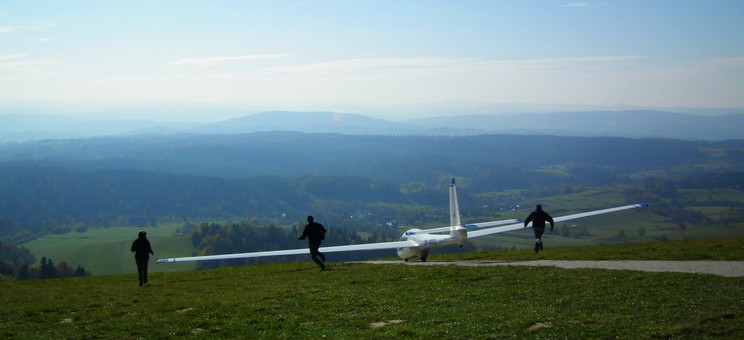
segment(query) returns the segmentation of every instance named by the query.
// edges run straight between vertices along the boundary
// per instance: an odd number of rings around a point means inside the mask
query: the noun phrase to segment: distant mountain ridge
[[[723,140],[744,138],[744,115],[701,116],[686,114],[647,110],[628,111],[582,112],[566,112],[547,114],[500,115],[476,115],[428,118],[409,121],[411,125],[432,129],[444,126],[455,126],[459,128],[494,133],[523,134],[556,135],[561,136],[652,138],[664,138],[702,140]]]
[[[386,133],[405,133],[412,129],[407,125],[356,114],[328,112],[304,112],[270,111],[210,124],[193,129],[189,132],[204,133],[244,133],[274,131],[287,131],[356,134],[380,134],[382,130]]]
[[[221,121],[204,123],[160,122],[149,120],[99,120],[53,115],[0,115],[0,143],[47,139],[83,138],[126,135],[191,133],[196,134],[232,134],[274,131],[293,131],[311,133],[334,133],[358,135],[460,135],[493,134],[545,135],[591,137],[668,138],[673,139],[717,141],[721,140],[742,139],[744,135],[744,114],[706,116],[650,110],[619,111],[565,112],[542,114],[491,115],[480,114],[426,118],[397,122],[351,113],[319,112],[269,111]]]

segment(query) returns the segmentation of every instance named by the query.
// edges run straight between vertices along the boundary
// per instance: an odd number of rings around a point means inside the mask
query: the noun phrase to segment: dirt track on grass
[[[744,277],[744,261],[579,261],[557,260],[535,260],[531,261],[432,261],[428,262],[412,261],[407,262],[401,261],[361,261],[352,263],[383,264],[444,266],[448,265],[465,266],[526,266],[541,267],[548,266],[568,269],[587,268],[614,270],[628,270],[654,272],[675,272],[697,274],[708,274],[729,277]]]

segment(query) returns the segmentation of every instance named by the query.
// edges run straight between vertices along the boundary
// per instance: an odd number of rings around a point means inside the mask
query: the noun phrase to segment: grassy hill
[[[49,258],[56,262],[65,262],[73,266],[81,265],[94,275],[110,275],[136,272],[134,257],[130,250],[132,242],[136,239],[138,231],[144,228],[131,226],[131,227],[90,228],[85,232],[81,233],[73,231],[62,234],[49,234],[25,244],[40,261],[42,257]],[[168,224],[153,228],[145,228],[148,233],[148,239],[157,246],[154,248],[156,257],[165,254],[182,254],[187,257],[191,254],[192,246],[190,236],[176,236],[176,229],[181,225],[173,224]],[[195,269],[195,263],[181,264],[179,268],[169,267],[158,267],[155,271],[174,271]]]
[[[44,339],[109,338],[121,339],[191,337],[204,338],[507,338],[736,338],[744,334],[744,279],[704,275],[582,269],[570,270],[551,268],[503,267],[474,268],[456,267],[391,266],[335,263],[330,266],[331,271],[321,272],[310,262],[224,268],[215,270],[153,273],[149,285],[138,288],[136,274],[48,280],[0,282],[0,337]],[[740,238],[715,240],[546,249],[539,257],[551,259],[744,259]],[[452,259],[476,256],[484,259],[536,258],[527,250],[446,255]]]
[[[690,225],[682,232],[670,219],[655,213],[650,207],[591,217],[556,224],[555,232],[546,232],[545,240],[547,247],[568,246],[582,246],[652,242],[656,240],[735,238],[744,237],[744,223],[713,224],[706,226]],[[80,265],[94,275],[116,275],[136,272],[130,247],[140,227],[89,228],[83,233],[72,231],[62,234],[48,234],[24,244],[40,261],[42,257],[50,258],[56,262],[66,262],[73,267]],[[541,203],[554,217],[580,212],[628,204],[618,188],[611,186],[589,187],[583,191],[524,201],[520,210],[501,212],[499,216],[463,216],[463,222],[467,223],[501,219],[524,218],[537,203]],[[155,258],[190,256],[192,252],[191,236],[176,236],[176,229],[183,226],[175,223],[145,228],[155,251]],[[730,207],[711,205],[712,200],[726,199],[739,205],[744,199],[740,191],[728,190],[687,190],[684,195],[685,200],[697,202],[692,208],[701,212],[714,221],[729,211]],[[477,249],[531,249],[534,243],[533,231],[528,229],[468,240]],[[152,272],[192,270],[196,267],[194,261],[166,266],[152,266]],[[470,250],[451,247],[433,251],[430,260],[438,260],[440,255],[449,252],[462,253]],[[561,230],[570,230],[586,228],[588,235],[580,236],[561,235]],[[424,226],[402,226],[400,233],[411,227],[429,228],[443,226],[439,222]],[[333,232],[333,225],[326,225]],[[389,256],[395,256],[392,250]],[[259,249],[243,249],[249,251]]]

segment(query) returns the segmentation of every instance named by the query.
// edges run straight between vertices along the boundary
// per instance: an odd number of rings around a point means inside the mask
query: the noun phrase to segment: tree
[[[56,277],[65,278],[74,276],[73,275],[73,268],[66,263],[64,262],[60,262],[55,266]]]
[[[12,277],[15,276],[15,268],[13,264],[0,259],[0,275],[4,276],[8,276]]]
[[[26,280],[30,279],[29,270],[29,268],[27,264],[22,264],[18,269],[16,277],[17,280]]]
[[[74,278],[75,277],[83,277],[88,276],[91,274],[87,272],[86,271],[83,267],[82,268],[79,264],[73,273]]]
[[[78,223],[77,225],[76,223],[75,229],[74,227],[75,232],[81,233],[85,233],[88,229],[87,225],[83,223]]]
[[[51,259],[48,260],[44,257],[42,257],[41,262],[41,264],[39,268],[39,278],[42,279],[47,279],[56,278],[57,276],[55,265]]]

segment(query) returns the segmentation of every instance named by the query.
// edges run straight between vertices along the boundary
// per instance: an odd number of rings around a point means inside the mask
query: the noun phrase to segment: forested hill
[[[64,140],[52,140],[0,145],[0,162],[27,160],[50,160],[71,168],[88,170],[107,169],[131,169],[175,174],[244,179],[267,175],[285,177],[316,176],[353,176],[373,179],[395,184],[413,182],[437,185],[454,175],[472,178],[471,184],[477,183],[479,177],[493,177],[482,190],[516,187],[524,188],[540,178],[532,173],[525,177],[524,169],[560,170],[566,173],[565,180],[615,181],[626,175],[636,172],[678,169],[683,171],[694,164],[719,163],[717,167],[734,169],[744,158],[744,140],[712,142],[648,139],[494,135],[461,136],[364,136],[286,132],[227,135],[189,135],[122,137]]]
[[[134,115],[143,116],[191,116],[195,111],[173,111],[153,110],[149,112],[98,112],[89,116],[69,115],[71,112],[37,109],[22,109],[0,108],[0,142],[22,141],[55,138],[74,138],[121,135],[190,133],[199,134],[221,134],[250,133],[270,131],[295,131],[311,133],[334,133],[368,135],[394,134],[399,135],[446,135],[503,134],[578,136],[592,137],[606,136],[640,138],[666,138],[715,141],[741,138],[744,127],[744,109],[715,110],[708,109],[697,112],[704,115],[650,110],[560,112],[537,114],[493,114],[498,111],[492,107],[481,110],[454,110],[444,116],[409,120],[401,122],[390,121],[357,114],[333,112],[293,112],[279,111],[250,114],[243,112],[229,112],[229,116],[238,117],[221,121],[201,122],[161,122],[144,119],[117,119],[113,117]]]
[[[743,136],[741,131],[744,126],[744,115],[736,114],[705,116],[648,110],[625,111],[564,112],[544,114],[500,115],[473,115],[417,119],[407,123],[424,128],[445,130],[442,128],[450,126],[477,131],[495,133],[556,135],[565,136],[611,136],[641,138],[653,137],[702,140],[717,140],[738,139]]]
[[[460,137],[438,136],[359,136],[277,132],[236,135],[198,135],[54,140],[0,145],[0,235],[19,240],[52,227],[64,233],[79,223],[94,225],[151,224],[161,219],[192,220],[204,218],[284,218],[291,223],[311,211],[333,211],[343,214],[377,202],[446,207],[446,187],[451,177],[460,178],[460,202],[466,205],[472,194],[511,189],[538,189],[566,185],[629,183],[648,176],[681,177],[713,172],[739,171],[744,161],[744,141],[710,142],[641,139],[487,135]]]

